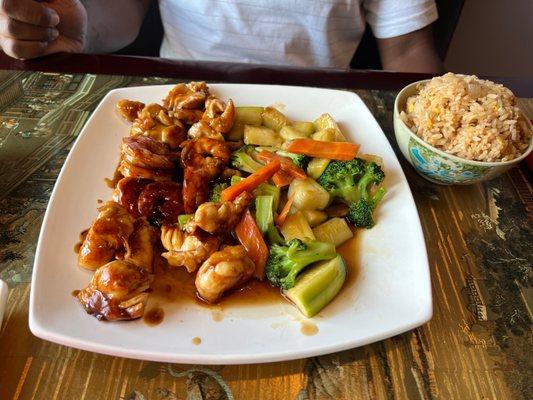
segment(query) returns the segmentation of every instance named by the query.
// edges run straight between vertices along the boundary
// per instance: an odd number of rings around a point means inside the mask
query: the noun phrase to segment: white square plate
[[[358,258],[360,270],[356,282],[343,289],[335,301],[313,319],[319,330],[316,335],[306,336],[301,333],[299,322],[304,319],[286,302],[263,304],[226,310],[223,321],[216,321],[207,308],[191,303],[166,316],[160,325],[151,327],[141,320],[112,323],[100,322],[86,313],[71,294],[73,290],[85,287],[90,280],[91,273],[78,267],[73,247],[81,230],[89,226],[96,214],[96,199],[110,199],[111,193],[102,180],[111,175],[118,161],[121,137],[128,135],[129,127],[114,111],[118,100],[125,98],[147,102],[160,102],[172,86],[158,86],[117,89],[109,92],[94,112],[76,141],[63,167],[50,200],[41,231],[35,259],[31,292],[29,320],[30,329],[38,337],[65,345],[96,352],[125,357],[159,361],[206,364],[233,364],[267,362],[301,358],[339,351],[373,342],[407,331],[428,321],[432,314],[431,288],[425,243],[413,197],[399,163],[381,128],[358,96],[352,92],[300,87],[225,84],[212,84],[210,89],[223,99],[232,98],[237,105],[283,105],[289,118],[296,120],[310,120],[327,111],[338,121],[350,140],[361,144],[361,152],[381,155],[384,161],[388,193],[378,210],[377,225],[372,229],[361,233]],[[200,346],[190,342],[193,337],[202,337]]]

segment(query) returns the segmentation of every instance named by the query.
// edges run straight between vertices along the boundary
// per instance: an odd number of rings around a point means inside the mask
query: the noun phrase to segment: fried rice
[[[498,161],[507,161],[517,158],[528,148],[532,132],[517,104],[517,100],[513,93],[502,85],[479,79],[475,76],[465,76],[448,73],[430,81],[419,88],[418,94],[407,98],[406,109],[400,113],[400,117],[415,134],[431,145],[447,153],[471,160],[491,162]]]

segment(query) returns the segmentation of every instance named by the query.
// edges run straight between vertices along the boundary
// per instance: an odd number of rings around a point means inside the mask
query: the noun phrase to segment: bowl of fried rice
[[[441,184],[470,184],[490,179],[506,171],[528,156],[533,148],[533,128],[529,120],[520,109],[513,93],[502,85],[472,76],[449,73],[432,79],[416,82],[405,87],[397,96],[394,107],[394,126],[396,139],[402,153],[420,175],[433,182]]]

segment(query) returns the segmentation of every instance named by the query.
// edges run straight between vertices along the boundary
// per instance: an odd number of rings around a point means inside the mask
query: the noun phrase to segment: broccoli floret
[[[373,212],[377,205],[382,199],[386,192],[385,188],[381,187],[376,192],[370,199],[367,193],[367,198],[361,198],[350,205],[346,218],[355,226],[359,228],[372,228],[374,225]]]
[[[237,169],[250,173],[252,173],[263,167],[264,165],[255,160],[253,156],[256,152],[254,147],[251,145],[244,145],[233,153],[231,157],[231,166]]]
[[[266,267],[266,275],[268,280],[274,285],[286,289],[294,287],[297,275],[307,266],[318,261],[333,259],[336,255],[336,251],[333,244],[316,241],[310,241],[304,242],[298,239],[293,239],[285,245],[271,244],[269,251],[269,256]]]
[[[214,184],[211,188],[209,196],[209,201],[212,202],[220,202],[221,200],[221,192],[229,186],[228,183],[223,182],[219,182]]]
[[[372,198],[370,198],[371,187],[380,185],[384,179],[385,175],[380,166],[374,162],[366,162],[358,157],[350,161],[331,161],[328,166],[316,181],[329,192],[332,197],[340,198],[349,205],[349,210],[347,218],[351,223],[357,227],[369,228],[374,225],[373,216],[373,211],[386,192],[384,188],[379,188]]]
[[[305,155],[292,153],[284,151],[277,151],[277,154],[286,157],[290,158],[293,162],[296,165],[302,169],[306,169],[310,161],[310,157],[309,157]]]
[[[357,184],[357,189],[358,199],[350,204],[347,219],[355,226],[361,228],[370,228],[374,226],[373,213],[374,210],[387,191],[382,187],[378,189],[372,197],[370,197],[370,191],[372,186],[381,184],[384,179],[385,175],[380,166],[373,162],[370,162],[366,164],[364,173]]]
[[[381,167],[374,162],[370,162],[366,164],[365,171],[363,175],[359,181],[357,185],[357,189],[360,197],[366,200],[368,199],[371,186],[374,185],[378,186],[384,179],[385,175]]]
[[[357,200],[359,197],[357,186],[357,182],[365,172],[365,164],[364,160],[355,157],[353,160],[345,161],[334,160],[330,162],[324,171],[317,180],[318,183],[327,190],[332,197],[340,198],[349,204]]]

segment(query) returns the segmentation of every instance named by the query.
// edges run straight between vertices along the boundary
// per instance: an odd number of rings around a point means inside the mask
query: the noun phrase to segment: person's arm
[[[383,69],[388,70],[404,72],[423,72],[439,74],[444,72],[444,67],[435,49],[431,26],[427,26],[417,31],[394,37],[381,39],[377,39],[377,42]]]
[[[5,53],[12,57],[26,59],[58,52],[111,52],[119,49],[131,43],[137,35],[149,4],[151,0],[51,0],[45,1],[23,0],[0,0],[0,46]]]

